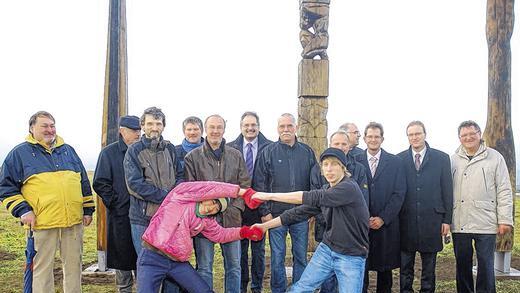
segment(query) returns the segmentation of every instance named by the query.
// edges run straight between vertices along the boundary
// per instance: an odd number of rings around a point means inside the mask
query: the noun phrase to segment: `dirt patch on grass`
[[[1,249],[0,250],[0,261],[6,261],[15,260],[17,258],[15,254],[5,251]]]

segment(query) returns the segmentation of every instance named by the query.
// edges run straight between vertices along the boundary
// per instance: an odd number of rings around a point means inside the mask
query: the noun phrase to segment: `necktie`
[[[252,177],[253,175],[254,166],[253,157],[252,144],[250,143],[247,144],[246,159],[246,165],[248,172],[249,176]]]
[[[418,153],[416,154],[415,155],[415,167],[417,171],[419,171],[421,163],[420,159],[421,155]]]
[[[376,171],[377,165],[377,161],[378,159],[376,157],[372,157],[368,160],[370,160],[370,168],[372,176],[373,178],[374,176]]]

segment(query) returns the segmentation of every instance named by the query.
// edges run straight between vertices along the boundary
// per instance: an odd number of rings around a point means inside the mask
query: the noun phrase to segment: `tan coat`
[[[495,234],[497,231],[498,224],[502,224],[513,225],[513,202],[511,185],[507,167],[503,156],[495,150],[486,146],[482,143],[479,149],[470,161],[464,149],[461,145],[451,157],[451,168],[453,179],[453,188],[454,206],[452,226],[452,232],[461,233]]]

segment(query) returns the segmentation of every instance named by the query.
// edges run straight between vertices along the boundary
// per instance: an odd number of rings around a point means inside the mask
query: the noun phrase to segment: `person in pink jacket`
[[[236,185],[218,182],[198,182],[185,182],[180,184],[172,190],[164,200],[158,210],[152,218],[148,227],[142,237],[144,248],[139,255],[137,265],[137,282],[138,292],[149,293],[158,292],[162,281],[166,278],[172,279],[188,292],[202,293],[207,292],[213,292],[188,261],[193,251],[193,237],[200,233],[213,242],[224,243],[246,238],[257,241],[263,238],[263,232],[259,229],[246,226],[239,228],[222,228],[215,219],[216,214],[223,211],[227,208],[227,201],[225,197],[231,197],[235,198],[242,195],[247,191]]]

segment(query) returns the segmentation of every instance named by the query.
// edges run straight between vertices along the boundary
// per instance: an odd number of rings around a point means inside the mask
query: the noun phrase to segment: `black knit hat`
[[[346,168],[347,167],[346,156],[340,149],[336,148],[327,148],[320,156],[320,164],[325,158],[330,157],[334,157],[338,159],[345,167]]]

